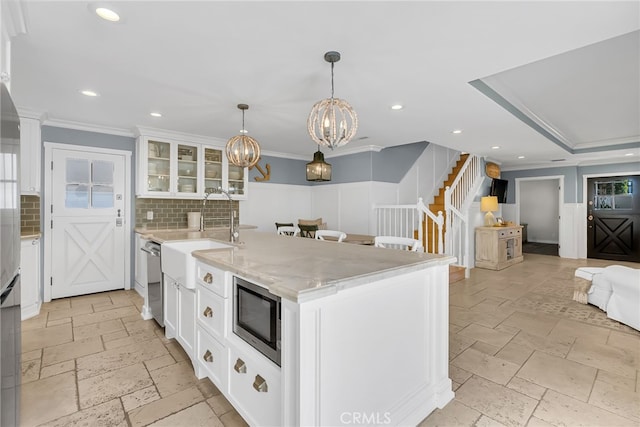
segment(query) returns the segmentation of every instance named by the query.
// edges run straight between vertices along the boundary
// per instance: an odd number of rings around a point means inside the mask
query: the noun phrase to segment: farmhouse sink
[[[195,288],[195,258],[190,254],[195,250],[218,249],[230,248],[231,246],[222,243],[207,239],[200,240],[172,241],[162,244],[161,255],[161,266],[162,272],[185,287],[191,289]]]

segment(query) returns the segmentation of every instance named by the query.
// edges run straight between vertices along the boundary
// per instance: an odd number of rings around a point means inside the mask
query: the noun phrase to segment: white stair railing
[[[414,238],[414,231],[418,229],[418,240],[424,242],[425,231],[423,226],[429,221],[425,221],[425,217],[431,218],[431,245],[425,244],[425,252],[428,252],[429,246],[433,249],[432,253],[436,253],[440,254],[444,253],[444,238],[443,232],[444,220],[443,213],[440,211],[436,214],[430,211],[420,197],[417,204],[395,205],[375,205],[374,209],[376,213],[376,235],[381,235]]]
[[[482,162],[478,156],[469,155],[451,186],[446,186],[444,199],[445,201],[445,251],[448,255],[455,256],[458,260],[458,264],[466,268],[465,275],[468,277],[471,264],[471,249],[469,235],[469,220],[468,209],[480,183]]]

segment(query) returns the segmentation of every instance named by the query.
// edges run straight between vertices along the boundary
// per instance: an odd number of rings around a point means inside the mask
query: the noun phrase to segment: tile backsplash
[[[21,195],[21,235],[28,235],[40,233],[40,196],[25,195]]]
[[[167,199],[136,198],[135,205],[135,218],[136,228],[159,229],[182,229],[187,228],[187,212],[200,212],[203,200]],[[205,221],[205,228],[222,227],[229,226],[230,206],[230,202],[226,200],[208,200],[204,211]],[[239,217],[239,201],[231,201],[231,209],[238,211],[238,219]],[[147,220],[147,212],[153,211],[153,220]]]

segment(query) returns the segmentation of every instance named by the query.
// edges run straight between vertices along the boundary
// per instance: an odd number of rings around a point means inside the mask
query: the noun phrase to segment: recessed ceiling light
[[[523,159],[526,157],[522,155],[517,157],[519,159]]]
[[[633,153],[626,153],[625,156],[632,156],[635,154]]]
[[[86,96],[92,97],[96,97],[99,96],[97,92],[90,90],[82,90],[81,93]]]
[[[114,11],[108,8],[104,7],[98,7],[95,9],[95,13],[100,17],[105,20],[112,22],[117,22],[120,20],[120,16]]]
[[[158,112],[151,112],[150,115],[154,117],[162,117],[162,114]]]
[[[450,133],[457,134],[461,134],[463,131],[460,129],[456,129],[454,130]]]
[[[496,150],[496,149],[500,149],[502,147],[498,146],[492,146],[491,149]]]
[[[403,105],[399,104],[395,104],[391,106],[391,109],[394,110],[399,110],[403,109]]]

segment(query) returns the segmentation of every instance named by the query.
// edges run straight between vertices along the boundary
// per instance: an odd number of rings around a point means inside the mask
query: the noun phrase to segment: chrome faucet
[[[209,196],[215,192],[214,189],[208,188],[206,189],[205,190],[205,194],[202,202],[200,214],[200,224],[199,231],[204,233],[205,229],[205,210],[206,202]]]
[[[203,208],[205,202],[208,195],[214,192],[218,192],[224,194],[228,198],[229,202],[230,223],[229,230],[229,241],[235,244],[238,240],[239,234],[236,223],[237,211],[232,209],[232,198],[228,191],[221,188],[211,189],[211,191],[205,194],[205,198],[203,202]]]

